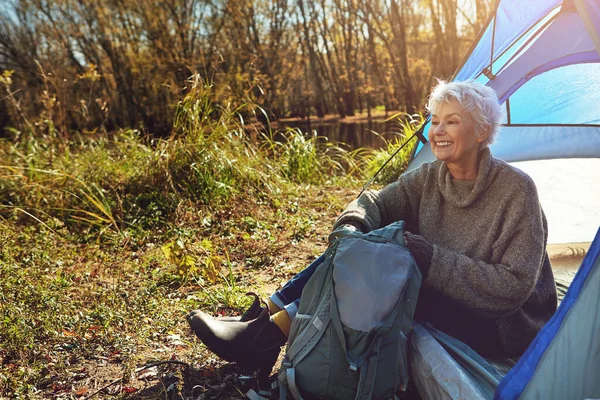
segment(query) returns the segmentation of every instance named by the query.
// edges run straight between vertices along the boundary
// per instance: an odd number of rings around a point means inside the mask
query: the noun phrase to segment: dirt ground
[[[87,381],[81,385],[90,388],[87,393],[73,397],[72,394],[62,397],[53,392],[51,398],[65,398],[90,399],[92,394],[94,399],[112,399],[117,398],[153,400],[164,399],[174,400],[237,399],[246,398],[245,394],[249,389],[258,390],[257,381],[252,377],[243,375],[241,370],[234,364],[221,361],[206,349],[190,330],[183,316],[177,316],[180,320],[179,329],[170,336],[172,340],[158,348],[150,344],[135,355],[138,360],[161,360],[166,363],[142,370],[143,366],[137,365],[129,371],[123,372],[123,365],[116,359],[96,360],[83,366],[78,366]],[[284,244],[272,262],[276,267],[235,273],[252,274],[241,278],[244,283],[245,290],[254,291],[264,299],[310,263],[327,248],[327,237],[341,207],[351,201],[357,194],[356,188],[331,188],[315,193],[311,193],[298,201],[314,204],[314,219],[319,221],[303,239],[292,243]],[[330,198],[336,198],[335,202],[329,201]],[[122,376],[126,379],[116,382]],[[98,394],[93,393],[102,388]]]

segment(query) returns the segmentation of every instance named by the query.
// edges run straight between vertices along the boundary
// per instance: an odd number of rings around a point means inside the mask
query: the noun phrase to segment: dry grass
[[[325,238],[336,215],[357,190],[303,186],[281,198],[280,206],[242,204],[205,216],[212,221],[210,227],[203,226],[194,209],[181,210],[178,226],[162,232],[150,232],[145,236],[132,237],[127,231],[107,234],[97,243],[81,243],[64,228],[56,227],[53,232],[41,225],[22,226],[9,219],[0,222],[0,239],[4,245],[0,254],[0,290],[4,306],[0,312],[0,327],[3,339],[0,348],[0,398],[74,398],[91,393],[117,379],[122,380],[99,393],[97,398],[165,398],[168,387],[171,398],[238,398],[245,385],[238,380],[236,366],[218,361],[191,335],[184,318],[186,312],[199,307],[217,315],[240,313],[247,304],[244,292],[252,288],[265,297],[326,248]],[[203,274],[201,268],[184,276],[177,275],[177,266],[169,262],[161,248],[175,232],[202,266],[200,244],[208,240],[213,243],[213,257],[230,258],[217,269],[217,278],[211,283]],[[168,364],[137,372],[146,363],[172,359],[187,363],[191,368]]]

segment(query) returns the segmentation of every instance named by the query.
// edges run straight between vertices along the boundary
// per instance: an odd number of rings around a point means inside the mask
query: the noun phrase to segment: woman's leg
[[[324,261],[324,255],[321,255],[307,267],[296,275],[284,285],[282,289],[273,293],[268,299],[277,306],[280,310],[285,308],[292,319],[297,311],[297,307],[304,287],[317,268]],[[289,313],[293,311],[293,315]],[[291,307],[285,307],[289,305]]]
[[[303,288],[319,266],[325,260],[322,254],[306,268],[296,275],[289,281],[284,286],[281,290],[277,291],[270,296],[269,301],[269,311],[272,315],[271,320],[283,333],[287,337],[290,331],[292,321],[297,313]]]
[[[291,323],[298,309],[299,301],[304,287],[325,257],[321,256],[302,271],[285,284],[283,288],[272,295],[270,300],[282,310],[276,312],[262,308],[255,310],[257,314],[245,321],[237,320],[226,320],[222,318],[215,318],[199,310],[194,311],[188,315],[188,322],[191,328],[207,347],[221,358],[230,361],[237,362],[242,368],[251,370],[260,369],[262,375],[269,373],[279,353],[280,347],[285,344]]]

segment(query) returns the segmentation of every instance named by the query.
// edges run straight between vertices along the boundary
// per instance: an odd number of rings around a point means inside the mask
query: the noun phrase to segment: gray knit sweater
[[[521,355],[541,328],[555,312],[557,306],[556,287],[546,251],[547,226],[534,183],[528,175],[500,160],[493,158],[487,148],[482,151],[477,178],[473,181],[454,180],[443,162],[435,161],[403,175],[398,180],[380,191],[365,192],[359,199],[352,202],[336,221],[335,227],[348,223],[360,226],[366,232],[405,219],[407,231],[420,235],[433,245],[433,255],[428,273],[422,285],[415,318],[425,321],[468,344],[482,355],[488,357],[517,357]]]

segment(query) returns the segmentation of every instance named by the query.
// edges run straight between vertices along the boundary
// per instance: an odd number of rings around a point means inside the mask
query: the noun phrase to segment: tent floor
[[[565,244],[551,244],[546,247],[549,255],[557,287],[559,301],[562,301],[566,292],[575,276],[591,243],[569,243]]]

